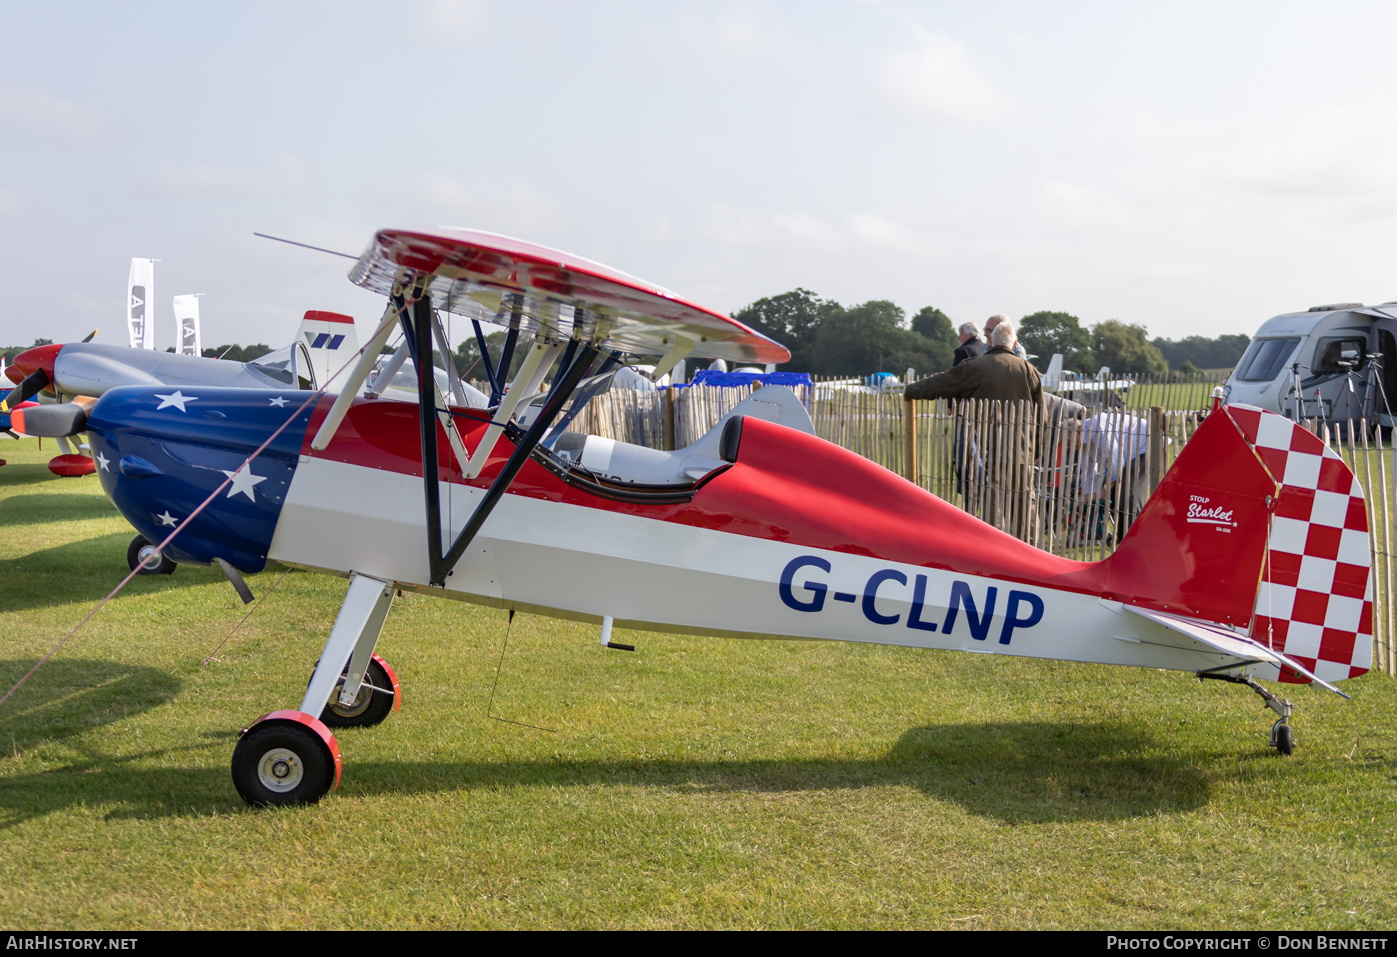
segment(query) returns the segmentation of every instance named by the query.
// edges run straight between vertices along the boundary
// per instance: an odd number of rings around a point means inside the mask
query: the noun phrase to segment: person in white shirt
[[[1078,481],[1081,494],[1090,504],[1087,514],[1105,517],[1105,512],[1115,512],[1115,523],[1118,537],[1133,523],[1146,501],[1148,489],[1146,454],[1149,444],[1148,422],[1140,417],[1122,412],[1103,412],[1090,417],[1081,424],[1078,434]],[[1098,520],[1097,537],[1102,530]]]

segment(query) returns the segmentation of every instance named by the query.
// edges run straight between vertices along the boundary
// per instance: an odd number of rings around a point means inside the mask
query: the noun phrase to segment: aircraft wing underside
[[[434,308],[473,319],[560,339],[606,340],[608,347],[636,354],[665,355],[679,346],[683,354],[758,364],[787,362],[791,355],[785,347],[729,317],[680,298],[668,290],[584,258],[494,234],[446,228],[430,230],[379,230],[348,275],[358,285],[390,297],[407,291],[402,287],[425,278]]]

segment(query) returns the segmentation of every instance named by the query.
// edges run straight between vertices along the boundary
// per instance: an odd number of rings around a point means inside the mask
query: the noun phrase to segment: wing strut
[[[436,434],[438,419],[436,413],[436,387],[432,357],[432,325],[434,318],[430,298],[423,293],[413,302],[410,315],[402,296],[393,296],[393,304],[398,307],[406,340],[410,345],[414,367],[418,377],[419,411],[429,567],[431,581],[435,583],[446,574],[441,568],[440,475]]]
[[[436,430],[441,419],[450,437],[455,429],[448,410],[443,410],[431,359],[436,321],[430,298],[421,294],[409,308],[401,296],[394,297],[418,376],[419,412],[430,583],[441,588],[464,552],[599,355],[597,346],[569,339],[565,351],[561,343],[535,342],[510,392],[515,401],[501,403],[489,431],[503,431],[504,424],[519,401],[538,388],[559,351],[563,351],[562,362],[543,407],[509,457],[448,551],[444,555],[440,498],[440,460]],[[466,476],[483,465],[491,442],[484,438],[469,461],[457,450],[458,464]],[[511,330],[492,384],[500,393],[518,330]],[[480,464],[472,461],[480,455]]]
[[[601,352],[593,345],[581,345],[571,362],[562,369],[558,380],[550,391],[548,400],[494,480],[464,528],[440,563],[440,578],[434,577],[431,584],[444,585],[445,579],[530,456],[568,399]]]
[[[480,351],[484,367],[491,389],[491,406],[495,404],[494,396],[502,391],[496,375],[495,369],[490,356],[488,347],[479,320],[473,319],[472,322],[478,347]]]
[[[591,377],[567,413],[556,427],[552,429],[543,443],[547,447],[552,449],[560,437],[582,409],[608,384],[604,377],[610,370],[620,363],[621,352],[613,351]]]

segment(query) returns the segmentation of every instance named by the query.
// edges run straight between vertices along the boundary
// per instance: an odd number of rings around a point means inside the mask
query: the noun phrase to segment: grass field
[[[295,571],[208,666],[199,663],[246,612],[217,571],[184,567],[171,577],[139,577],[0,711],[0,909],[15,928],[726,928],[1391,928],[1397,916],[1392,890],[1397,793],[1397,687],[1379,674],[1348,683],[1353,702],[1307,688],[1286,687],[1297,708],[1297,754],[1281,759],[1264,747],[1269,715],[1251,693],[1184,675],[836,644],[739,642],[629,632],[635,654],[600,650],[593,628],[526,616],[516,619],[495,692],[494,713],[550,731],[491,721],[485,715],[504,635],[504,613],[410,595],[396,604],[379,647],[404,681],[404,708],[377,729],[343,731],[344,783],[318,807],[249,811],[235,795],[227,769],[237,730],[266,710],[297,705],[346,583]],[[123,576],[130,530],[90,479],[52,479],[34,442],[0,442],[0,522],[8,546],[0,564],[0,680],[6,689]],[[260,597],[280,569],[248,579]]]

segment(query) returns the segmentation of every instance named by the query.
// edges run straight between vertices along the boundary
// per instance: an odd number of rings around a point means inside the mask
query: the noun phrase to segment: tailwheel
[[[129,544],[127,553],[128,567],[133,571],[139,569],[138,575],[170,575],[177,569],[177,563],[161,553],[156,547],[141,535],[137,535]]]
[[[235,787],[240,795],[248,804],[256,806],[283,806],[316,803],[339,783],[341,761],[337,742],[324,724],[311,716],[297,711],[278,711],[260,718],[244,731],[233,753],[231,770]]]
[[[1280,698],[1248,675],[1241,675],[1203,671],[1196,674],[1200,680],[1219,680],[1246,685],[1262,698],[1264,705],[1280,716],[1272,725],[1269,743],[1281,755],[1292,755],[1294,748],[1293,730],[1289,722],[1293,709],[1291,702]]]
[[[368,727],[380,723],[400,707],[401,695],[399,683],[393,670],[379,655],[374,654],[366,669],[363,683],[353,703],[347,706],[340,703],[339,697],[344,681],[337,683],[319,719],[326,725],[334,728],[347,727]]]

